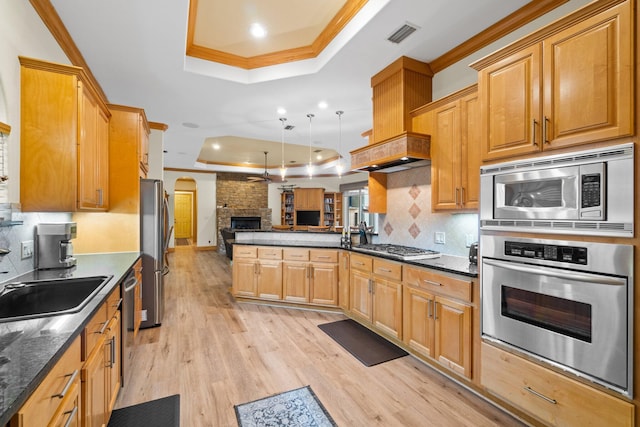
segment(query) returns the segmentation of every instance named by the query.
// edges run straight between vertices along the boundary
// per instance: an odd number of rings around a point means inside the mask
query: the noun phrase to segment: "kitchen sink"
[[[0,291],[0,322],[4,322],[57,315],[79,312],[103,286],[110,280],[112,276],[93,276],[95,277],[58,279],[8,283]]]

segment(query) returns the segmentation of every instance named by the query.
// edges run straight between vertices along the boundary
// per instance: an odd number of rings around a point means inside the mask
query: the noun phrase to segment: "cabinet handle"
[[[545,144],[549,144],[549,142],[547,132],[548,125],[549,119],[547,116],[544,116],[543,121],[543,141]]]
[[[531,126],[532,138],[532,142],[534,146],[536,146],[538,145],[536,141],[536,132],[537,122],[535,118],[534,119],[533,117]]]
[[[111,340],[110,341],[111,358],[110,363],[110,368],[114,368],[113,367],[115,364],[116,353],[116,349],[115,336],[112,336]]]
[[[309,267],[309,277],[312,278],[314,277],[314,268],[311,264]]]
[[[354,261],[354,265],[355,264],[359,266],[363,266],[366,264],[362,263],[364,262]]]
[[[299,258],[303,256],[299,254],[291,254],[293,255],[289,255],[293,258]]]
[[[548,397],[539,392],[535,391],[535,390],[528,386],[527,386],[523,389],[530,393],[552,404],[557,404],[557,400]]]
[[[63,414],[69,414],[69,416],[65,424],[64,423],[64,427],[69,427],[74,419],[76,415],[78,410],[78,406],[77,405],[70,411],[68,411]]]
[[[119,308],[123,300],[121,297],[116,303],[111,306],[115,308],[117,308],[115,309]]]
[[[126,293],[132,291],[139,282],[136,276],[133,276],[131,277],[125,281],[124,286],[124,292]]]
[[[378,270],[384,272],[390,273],[393,271],[391,270],[386,268],[380,267],[379,266]]]
[[[427,318],[432,318],[433,316],[433,307],[432,309],[433,300],[428,300],[427,305],[428,312],[427,314]]]
[[[98,206],[102,206],[103,204],[103,190],[101,189],[97,189],[98,197]]]
[[[438,321],[437,312],[437,301],[434,300],[433,303],[433,316],[434,320]]]
[[[460,201],[460,206],[463,207],[465,203],[465,189],[464,187],[460,187],[460,192],[461,196]]]
[[[107,323],[108,325],[108,320],[104,322],[100,330],[96,332],[94,332],[94,334],[98,334],[100,335],[104,334],[104,333],[106,329]]]
[[[454,198],[455,206],[458,206],[459,205],[458,198],[459,188],[456,187],[455,190],[455,194]]]
[[[434,286],[442,286],[442,284],[440,283],[431,281],[426,279],[423,279],[421,280],[427,284]]]
[[[58,394],[53,395],[51,396],[52,398],[57,397],[61,399],[63,399],[71,386],[75,380],[79,373],[79,370],[76,369],[72,374],[65,376],[70,376],[70,378],[65,385],[62,391]]]
[[[321,255],[319,256],[316,257],[318,258],[327,259],[331,258],[329,256]]]

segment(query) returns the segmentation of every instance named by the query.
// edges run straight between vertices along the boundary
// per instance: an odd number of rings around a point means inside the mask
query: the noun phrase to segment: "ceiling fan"
[[[262,175],[258,176],[247,176],[247,180],[251,182],[261,182],[265,183],[280,182],[286,182],[286,180],[283,180],[279,177],[273,177],[268,173],[267,166],[267,156],[268,152],[264,150],[265,160],[265,169]]]

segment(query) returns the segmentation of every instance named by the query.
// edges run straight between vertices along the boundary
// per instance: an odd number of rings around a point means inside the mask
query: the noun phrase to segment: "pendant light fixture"
[[[335,112],[337,116],[338,114],[339,124],[339,130],[338,151],[338,162],[336,167],[337,173],[340,179],[343,171],[342,159],[341,150],[341,117],[344,112],[344,111],[339,110]]]
[[[281,148],[281,163],[280,174],[283,181],[286,175],[286,170],[284,160],[284,139],[285,123],[287,119],[283,117],[282,117],[278,120],[280,120],[282,125],[282,128],[281,133],[282,131],[281,140],[282,141]]]
[[[312,154],[311,143],[311,129],[312,119],[315,115],[310,113],[306,115],[309,119],[309,162],[307,166],[307,171],[310,179],[312,178],[313,174]]]

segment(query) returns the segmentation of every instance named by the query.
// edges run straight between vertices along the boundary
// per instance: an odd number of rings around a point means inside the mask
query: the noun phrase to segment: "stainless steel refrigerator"
[[[141,199],[140,204],[140,219],[142,263],[142,307],[143,313],[141,327],[146,328],[158,326],[162,323],[164,308],[164,291],[163,277],[166,273],[164,261],[165,241],[167,218],[167,205],[164,193],[162,180],[146,179],[141,179],[140,186]]]

